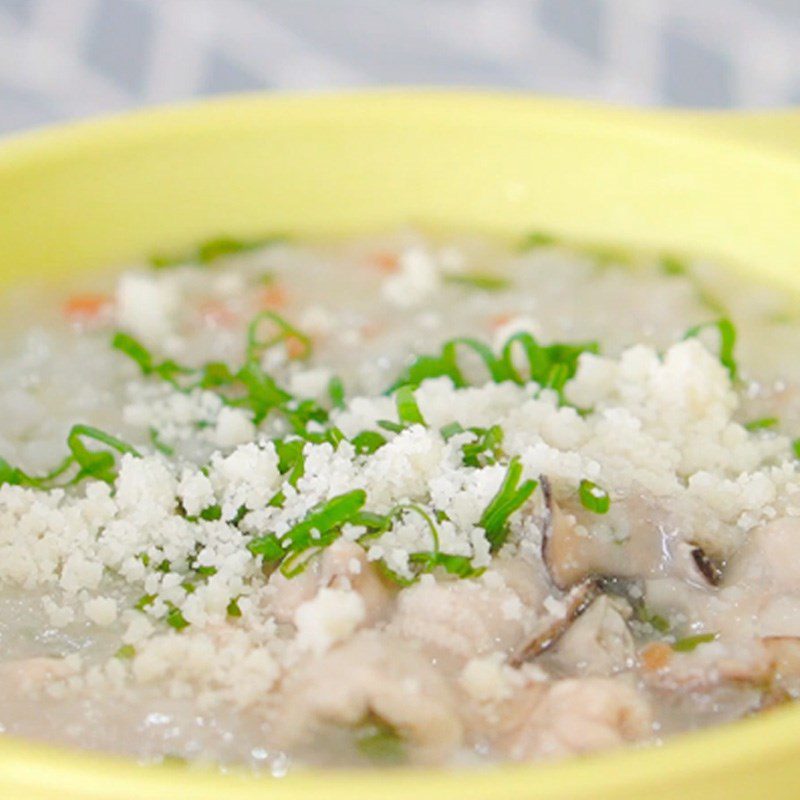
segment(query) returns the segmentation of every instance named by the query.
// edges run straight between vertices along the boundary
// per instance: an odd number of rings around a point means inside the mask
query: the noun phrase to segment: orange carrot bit
[[[372,321],[366,323],[360,327],[359,331],[364,340],[373,340],[384,331],[384,326],[376,321]]]
[[[379,251],[372,254],[369,259],[369,263],[379,271],[387,274],[395,272],[399,269],[399,258],[397,254],[387,251]]]
[[[666,667],[672,656],[672,648],[667,644],[663,642],[652,642],[644,647],[640,654],[640,661],[643,668],[647,671],[653,672],[658,671]]]
[[[224,302],[216,299],[211,298],[201,302],[197,308],[203,320],[207,324],[222,327],[231,327],[235,325],[239,319],[237,314]]]
[[[284,308],[289,302],[288,292],[279,284],[272,284],[259,290],[258,301],[259,308],[271,310]]]
[[[290,359],[300,359],[304,357],[308,354],[308,345],[300,339],[294,336],[288,336],[285,340],[285,345],[287,353]]]
[[[499,313],[501,314],[494,315],[488,318],[488,325],[491,330],[496,330],[511,321],[514,317],[514,315],[507,313]]]
[[[84,293],[71,296],[65,301],[62,308],[64,316],[73,321],[88,322],[98,318],[111,307],[112,301],[110,295],[97,293]]]

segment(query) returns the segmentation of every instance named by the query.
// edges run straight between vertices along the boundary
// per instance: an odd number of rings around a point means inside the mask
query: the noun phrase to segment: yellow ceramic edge
[[[0,786],[25,792],[24,797],[101,798],[151,798],[173,796],[178,786],[181,797],[191,798],[271,796],[276,798],[327,797],[437,798],[478,796],[587,798],[607,792],[626,799],[648,789],[651,797],[659,796],[659,784],[681,798],[695,797],[693,788],[732,764],[745,776],[748,770],[796,756],[800,747],[800,708],[787,708],[748,721],[677,738],[662,748],[623,751],[552,766],[508,766],[480,772],[407,771],[394,773],[307,773],[268,785],[243,776],[230,777],[190,770],[143,769],[128,762],[8,741],[0,746]],[[717,140],[682,128],[682,119],[596,107],[584,108],[578,103],[495,94],[377,92],[339,96],[307,97],[244,97],[171,110],[148,112],[35,133],[0,144],[0,172],[47,168],[48,163],[97,148],[113,150],[125,142],[157,139],[183,132],[212,136],[226,129],[233,117],[237,124],[270,113],[278,125],[286,115],[316,117],[323,111],[336,115],[368,111],[377,115],[403,113],[443,115],[450,108],[469,108],[493,117],[501,112],[513,115],[556,113],[576,126],[603,126],[618,136],[651,136],[717,153],[726,147],[735,157],[755,159],[766,167],[800,173],[800,165],[770,147],[758,149],[731,139],[722,146]]]
[[[0,167],[23,168],[28,160],[64,156],[66,151],[87,146],[119,146],[125,142],[187,128],[197,131],[198,124],[207,131],[261,117],[266,113],[276,118],[283,114],[318,114],[324,110],[339,116],[347,116],[355,111],[382,114],[407,110],[415,113],[432,112],[438,116],[447,110],[489,113],[550,113],[579,124],[616,126],[621,131],[673,137],[679,135],[689,141],[719,144],[717,137],[726,138],[728,144],[767,154],[800,156],[800,110],[784,109],[765,111],[696,111],[685,109],[644,109],[551,96],[532,95],[521,92],[401,87],[393,89],[334,91],[327,93],[276,92],[268,94],[259,92],[234,94],[220,98],[166,105],[33,129],[25,132],[0,137]]]

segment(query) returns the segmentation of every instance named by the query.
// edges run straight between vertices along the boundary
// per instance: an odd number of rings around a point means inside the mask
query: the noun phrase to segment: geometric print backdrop
[[[0,0],[0,132],[66,119],[225,92],[280,88],[321,90],[342,87],[412,84],[507,87],[634,104],[722,107],[768,107],[800,103],[800,0]]]

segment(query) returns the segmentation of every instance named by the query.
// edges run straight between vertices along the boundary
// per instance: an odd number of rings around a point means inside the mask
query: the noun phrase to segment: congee
[[[125,754],[145,763],[175,760],[247,767],[279,776],[303,766],[464,765],[555,759],[633,743],[656,745],[674,733],[740,718],[790,700],[800,689],[800,359],[800,316],[793,298],[697,259],[566,245],[538,232],[516,242],[402,231],[387,236],[307,243],[275,236],[252,241],[221,237],[127,270],[9,289],[5,296],[0,370],[0,727],[4,735]]]

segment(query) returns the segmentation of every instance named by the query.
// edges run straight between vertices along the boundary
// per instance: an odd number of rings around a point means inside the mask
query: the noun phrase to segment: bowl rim
[[[501,796],[509,800],[530,796],[534,785],[539,798],[593,798],[602,794],[648,792],[668,780],[674,793],[727,771],[756,770],[788,760],[800,752],[800,705],[791,705],[738,721],[676,736],[660,746],[629,747],[557,763],[497,765],[479,769],[327,770],[300,771],[278,781],[234,769],[229,775],[210,769],[163,765],[144,768],[133,760],[13,739],[0,739],[0,789],[27,792],[26,797],[101,798],[113,796],[119,800],[162,797],[165,789],[179,787],[183,798],[253,798],[267,784],[272,798],[301,798],[322,795],[333,800],[378,795],[387,800],[425,791],[443,798]],[[654,137],[673,144],[707,143],[741,157],[763,159],[774,168],[790,170],[800,182],[800,162],[787,153],[777,153],[752,144],[685,129],[670,112],[634,109],[512,92],[400,88],[388,90],[349,91],[320,94],[252,93],[166,106],[44,128],[0,139],[0,174],[43,167],[48,161],[79,157],[99,148],[112,151],[133,143],[152,144],[185,134],[214,136],[234,125],[298,123],[301,119],[364,113],[381,117],[407,114],[410,110],[443,119],[448,113],[507,114],[512,127],[528,114],[556,113],[569,125],[602,128],[614,135]]]

